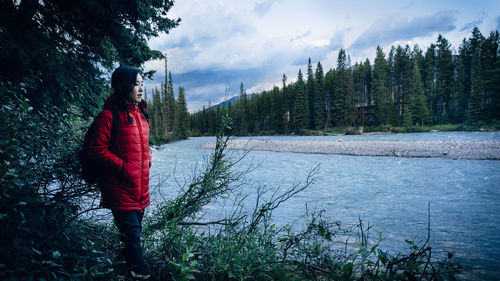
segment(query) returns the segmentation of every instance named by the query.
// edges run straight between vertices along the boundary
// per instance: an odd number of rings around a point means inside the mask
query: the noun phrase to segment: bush
[[[226,154],[231,126],[229,118],[224,117],[218,132],[216,146],[203,171],[184,187],[176,198],[160,204],[145,218],[144,233],[144,254],[152,269],[151,280],[187,280],[195,278],[199,280],[293,280],[410,279],[416,277],[429,280],[448,273],[452,274],[458,269],[452,261],[437,263],[430,260],[430,247],[426,241],[419,246],[412,241],[409,255],[390,255],[378,249],[378,244],[369,245],[368,230],[359,224],[358,243],[339,249],[334,243],[338,234],[351,234],[351,227],[345,228],[338,222],[331,222],[324,218],[322,211],[306,211],[307,222],[301,227],[290,225],[276,226],[272,219],[274,210],[313,183],[317,167],[311,170],[303,184],[284,188],[259,190],[250,213],[242,212],[245,195],[234,197],[234,212],[223,220],[202,222],[200,216],[207,205],[237,192],[240,178],[249,170],[234,170],[241,158],[232,158]],[[89,120],[80,119],[80,113],[74,107],[64,111],[56,108],[44,108],[34,111],[27,99],[21,98],[22,87],[14,87],[9,84],[0,84],[2,103],[0,110],[3,119],[0,146],[1,159],[0,166],[2,190],[0,194],[1,204],[0,220],[3,226],[0,231],[1,239],[0,280],[123,280],[124,265],[119,256],[120,250],[116,229],[102,225],[80,215],[97,209],[98,196],[95,187],[84,184],[80,178],[76,156]]]
[[[222,122],[223,126],[217,134],[216,147],[209,159],[202,172],[191,181],[176,198],[159,204],[146,221],[144,234],[146,257],[153,269],[152,280],[159,280],[244,280],[381,280],[434,280],[449,274],[453,275],[459,268],[451,261],[439,263],[431,260],[431,249],[428,241],[418,243],[409,239],[410,252],[406,255],[400,254],[392,255],[380,249],[381,233],[375,242],[368,238],[371,227],[365,227],[361,221],[357,226],[343,227],[340,222],[331,222],[323,216],[323,211],[305,211],[307,220],[301,228],[296,225],[277,226],[272,219],[273,211],[286,201],[312,184],[318,167],[311,170],[302,185],[295,185],[288,188],[258,190],[256,200],[250,213],[243,212],[245,199],[248,195],[241,195],[233,198],[234,211],[223,220],[201,222],[204,206],[237,191],[238,181],[245,172],[235,172],[234,167],[241,159],[233,159],[224,153],[230,138],[224,134],[230,130],[230,121],[226,116]],[[358,229],[357,244],[346,244],[338,249],[335,242],[339,234],[353,236],[353,229]]]
[[[37,110],[30,106],[30,101],[22,97],[27,85],[15,86],[9,83],[1,83],[0,88],[1,107],[0,112],[3,120],[0,125],[2,132],[0,143],[1,160],[0,165],[0,182],[2,189],[0,196],[0,221],[3,226],[0,230],[0,250],[2,254],[0,258],[0,280],[34,279],[38,280],[61,279],[86,279],[108,274],[112,265],[105,260],[114,258],[113,251],[102,252],[98,251],[105,243],[101,235],[104,230],[101,226],[95,225],[79,218],[81,214],[96,208],[92,200],[98,196],[97,188],[84,184],[80,176],[77,152],[82,142],[83,134],[90,121],[79,118],[80,113],[72,107],[65,111],[54,107],[43,107]],[[106,249],[113,249],[112,245],[107,245]]]

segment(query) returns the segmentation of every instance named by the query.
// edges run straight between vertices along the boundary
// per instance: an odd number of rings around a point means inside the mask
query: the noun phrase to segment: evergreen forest
[[[299,70],[297,82],[288,83],[283,76],[283,85],[248,98],[242,82],[238,102],[227,107],[216,107],[188,115],[184,88],[180,87],[175,99],[171,74],[159,89],[150,90],[148,112],[151,117],[151,141],[157,144],[195,134],[217,135],[215,148],[203,164],[196,166],[191,179],[167,200],[161,197],[147,210],[143,224],[142,242],[145,260],[150,267],[150,276],[134,276],[136,280],[347,280],[454,280],[461,267],[455,263],[451,253],[443,259],[435,258],[430,242],[408,239],[408,252],[393,254],[379,247],[382,237],[369,239],[370,226],[360,221],[357,225],[347,226],[327,220],[320,210],[307,210],[303,221],[279,226],[272,223],[273,211],[285,202],[314,183],[317,168],[312,167],[302,183],[257,191],[257,201],[251,202],[250,215],[238,211],[223,220],[209,221],[200,216],[208,205],[218,200],[228,200],[228,194],[239,194],[245,169],[236,166],[242,161],[226,151],[230,134],[246,135],[265,132],[292,133],[308,130],[322,130],[338,126],[462,123],[489,124],[499,121],[499,32],[484,36],[475,28],[472,37],[463,41],[458,54],[453,54],[450,44],[442,37],[426,51],[406,46],[392,49],[387,55],[379,48],[373,65],[368,61],[352,66],[344,49],[339,52],[338,66],[324,74],[319,62],[314,73],[311,61],[305,75]],[[0,19],[0,112],[0,280],[127,280],[119,234],[108,211],[99,207],[100,191],[96,185],[84,182],[78,157],[88,128],[110,94],[110,74],[120,63],[140,68],[144,77],[152,79],[154,72],[144,70],[144,62],[165,58],[164,54],[149,47],[147,41],[177,27],[182,19],[169,17],[174,0],[89,0],[83,1],[19,0],[1,2]],[[351,235],[353,243],[337,246],[334,239]],[[242,211],[245,194],[233,202],[224,202]],[[161,171],[162,175],[171,175],[173,171]]]
[[[404,127],[408,130],[418,131],[420,127],[427,125],[458,124],[454,129],[464,129],[467,125],[474,129],[487,125],[498,128],[500,117],[500,37],[498,31],[492,32],[485,37],[476,26],[468,39],[464,38],[457,51],[453,51],[452,47],[447,39],[439,35],[436,41],[425,50],[416,45],[391,47],[388,53],[377,46],[374,63],[367,59],[363,62],[352,63],[345,49],[339,50],[336,67],[325,72],[320,61],[314,68],[309,58],[305,74],[299,69],[296,82],[287,83],[287,77],[283,74],[281,87],[276,86],[270,90],[255,94],[248,98],[242,82],[240,89],[240,96],[236,103],[221,107],[206,108],[190,115],[191,129],[194,135],[213,134],[217,127],[217,117],[223,112],[227,112],[234,120],[234,133],[238,135],[278,134],[305,133],[313,131],[327,132],[333,128],[351,128],[356,127],[389,130],[393,127]]]
[[[165,82],[160,85],[160,91],[156,87],[152,93],[152,102],[147,97],[147,91],[145,97],[148,104],[148,111],[151,117],[150,145],[159,145],[173,141],[185,139],[190,135],[189,120],[189,114],[187,109],[187,105],[185,97],[185,90],[181,85],[178,90],[178,97],[176,101],[174,94],[172,75],[168,71],[168,77],[166,72],[164,76],[169,78]]]

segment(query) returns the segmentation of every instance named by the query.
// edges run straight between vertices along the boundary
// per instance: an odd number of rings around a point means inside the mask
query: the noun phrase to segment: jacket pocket
[[[121,178],[125,185],[130,186],[135,186],[135,182],[140,176],[140,169],[138,166],[131,162],[125,161],[123,165],[123,168]]]

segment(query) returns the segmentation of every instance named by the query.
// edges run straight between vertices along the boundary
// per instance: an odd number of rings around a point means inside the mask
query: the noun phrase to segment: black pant
[[[114,217],[115,223],[120,233],[120,240],[125,243],[124,254],[128,270],[143,275],[148,275],[148,269],[144,262],[140,238],[142,227],[141,223],[143,218],[144,212],[135,210],[127,211],[117,211],[113,210],[112,212]]]

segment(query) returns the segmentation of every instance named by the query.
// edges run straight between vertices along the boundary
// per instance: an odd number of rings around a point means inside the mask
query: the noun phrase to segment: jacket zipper
[[[143,193],[142,191],[143,183],[143,149],[142,130],[142,126],[140,118],[137,115],[137,108],[135,108],[134,115],[136,119],[137,126],[139,131],[140,147],[140,172],[141,170],[140,174],[139,199],[139,206],[142,211],[141,206],[141,205]]]

